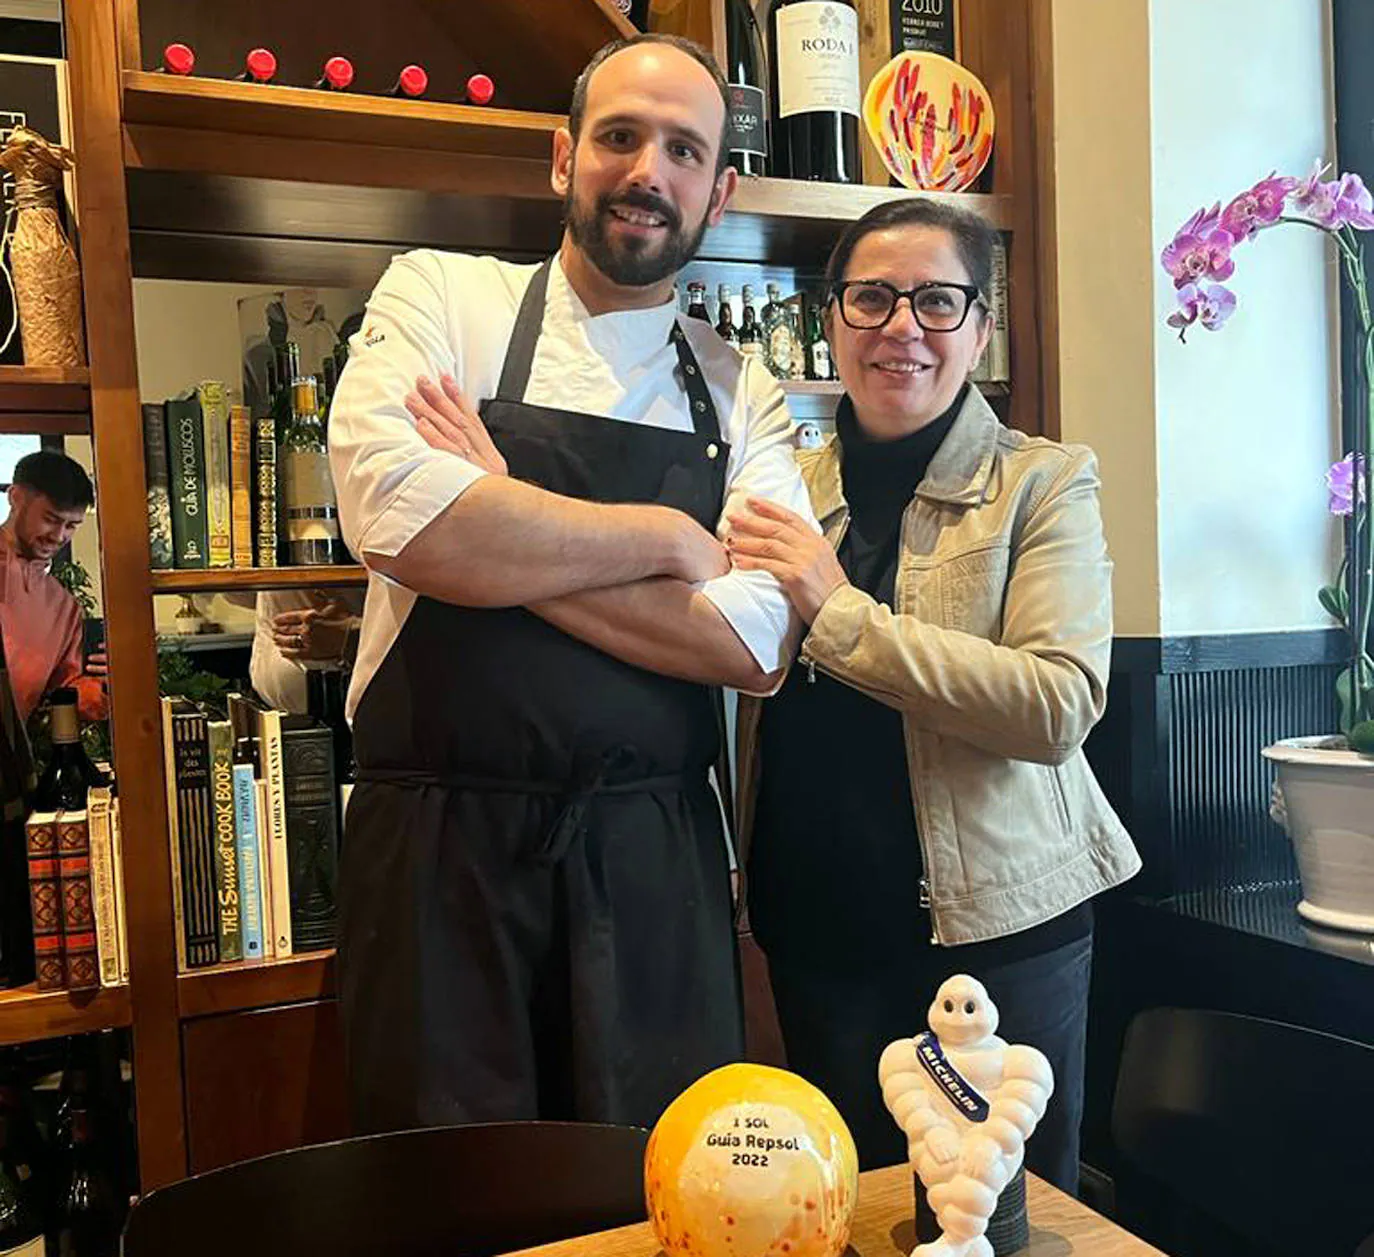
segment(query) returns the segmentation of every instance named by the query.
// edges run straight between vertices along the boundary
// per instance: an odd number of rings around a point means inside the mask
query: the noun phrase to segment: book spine
[[[214,847],[214,867],[218,923],[217,936],[220,962],[239,961],[243,955],[234,804],[233,763],[233,732],[230,722],[214,720],[207,723]]]
[[[58,818],[58,863],[63,915],[63,946],[66,964],[68,990],[86,990],[96,988],[100,985],[90,861],[90,844],[87,811],[81,810],[59,812]]]
[[[265,709],[260,715],[259,739],[267,801],[268,863],[266,880],[272,925],[273,955],[278,960],[293,955],[289,863],[285,806],[285,790],[280,712]]]
[[[259,776],[256,780],[256,814],[259,881],[261,893],[261,906],[263,921],[263,948],[264,958],[270,960],[276,958],[276,946],[271,905],[270,848],[270,810],[266,781]]]
[[[221,381],[207,380],[198,385],[197,393],[201,406],[206,467],[205,492],[208,538],[208,565],[213,568],[229,568],[232,564],[232,518],[228,410],[224,386]]]
[[[255,506],[257,530],[255,544],[256,563],[258,567],[277,567],[278,478],[277,471],[277,446],[274,417],[269,413],[255,420],[254,450],[255,472]]]
[[[174,553],[165,406],[161,403],[143,403],[142,410],[148,516],[150,537],[150,560],[153,568],[169,569],[174,566]]]
[[[287,730],[283,735],[283,755],[292,937],[295,952],[331,947],[335,944],[338,834],[338,808],[333,761],[333,734],[327,727]]]
[[[117,796],[112,799],[110,817],[112,856],[116,910],[118,957],[118,980],[121,985],[129,983],[129,971],[127,916],[123,868],[123,850],[119,800]]]
[[[90,842],[91,887],[94,901],[94,916],[100,985],[105,987],[118,986],[120,966],[118,936],[118,915],[113,864],[112,821],[112,803],[110,787],[92,787],[88,792],[87,807]]]
[[[253,502],[252,455],[253,428],[251,414],[247,407],[236,405],[230,408],[230,474],[232,529],[232,564],[234,568],[251,568],[253,564]]]
[[[178,825],[188,964],[194,968],[217,963],[218,953],[210,777],[204,715],[191,708],[176,711],[173,717],[175,747]]]
[[[993,256],[991,301],[992,307],[993,327],[986,353],[988,361],[988,377],[991,382],[1006,383],[1011,381],[1011,360],[1009,326],[1009,287],[1007,254],[1004,240],[994,245]]]
[[[66,973],[62,937],[62,906],[58,870],[57,835],[57,812],[36,813],[31,814],[26,824],[26,844],[35,957],[36,984],[39,991],[60,990],[66,986]]]
[[[258,852],[257,783],[251,764],[237,764],[233,769],[235,833],[238,862],[238,885],[242,924],[242,953],[245,960],[254,961],[264,959],[263,901]]]
[[[205,461],[203,433],[198,400],[193,396],[167,400],[166,407],[174,553],[175,567],[183,569],[198,569],[207,567],[208,536],[205,505]]]

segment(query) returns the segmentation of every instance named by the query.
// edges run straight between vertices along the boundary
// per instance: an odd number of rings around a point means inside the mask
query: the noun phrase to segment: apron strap
[[[505,358],[496,394],[497,399],[514,403],[522,403],[531,372],[534,356],[542,327],[549,278],[554,258],[549,258],[539,268],[523,295]],[[678,320],[674,319],[668,340],[675,347],[694,431],[700,438],[720,440],[720,427],[717,411],[698,361]]]

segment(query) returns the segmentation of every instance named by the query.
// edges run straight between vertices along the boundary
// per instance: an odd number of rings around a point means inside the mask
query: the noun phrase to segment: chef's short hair
[[[724,118],[717,157],[716,174],[722,173],[728,163],[728,152],[726,145],[731,104],[729,86],[713,54],[698,43],[680,36],[662,33],[642,33],[631,37],[618,39],[603,46],[593,57],[576,80],[569,112],[569,130],[575,143],[578,139],[585,112],[590,81],[596,70],[607,60],[621,51],[643,44],[659,44],[674,48],[693,59],[707,70],[719,90],[724,108]]]
[[[11,484],[25,487],[42,494],[51,500],[56,509],[64,511],[87,508],[94,505],[93,486],[86,472],[75,460],[56,450],[42,449],[24,456],[15,465]]]

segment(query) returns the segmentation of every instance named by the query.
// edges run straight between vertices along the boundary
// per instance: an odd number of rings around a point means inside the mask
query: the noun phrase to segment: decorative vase
[[[1317,925],[1374,934],[1374,758],[1349,749],[1340,737],[1289,738],[1265,749],[1263,755],[1277,766],[1282,815],[1275,816],[1287,830],[1294,845],[1302,886],[1298,914]]]

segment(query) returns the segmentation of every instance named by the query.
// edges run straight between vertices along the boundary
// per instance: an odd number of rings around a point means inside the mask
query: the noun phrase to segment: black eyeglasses
[[[926,332],[951,333],[962,327],[973,304],[980,301],[979,288],[974,285],[935,281],[923,283],[910,290],[902,291],[883,280],[851,280],[833,284],[831,291],[845,323],[856,330],[875,330],[886,325],[893,316],[901,299],[907,298],[917,323]]]

